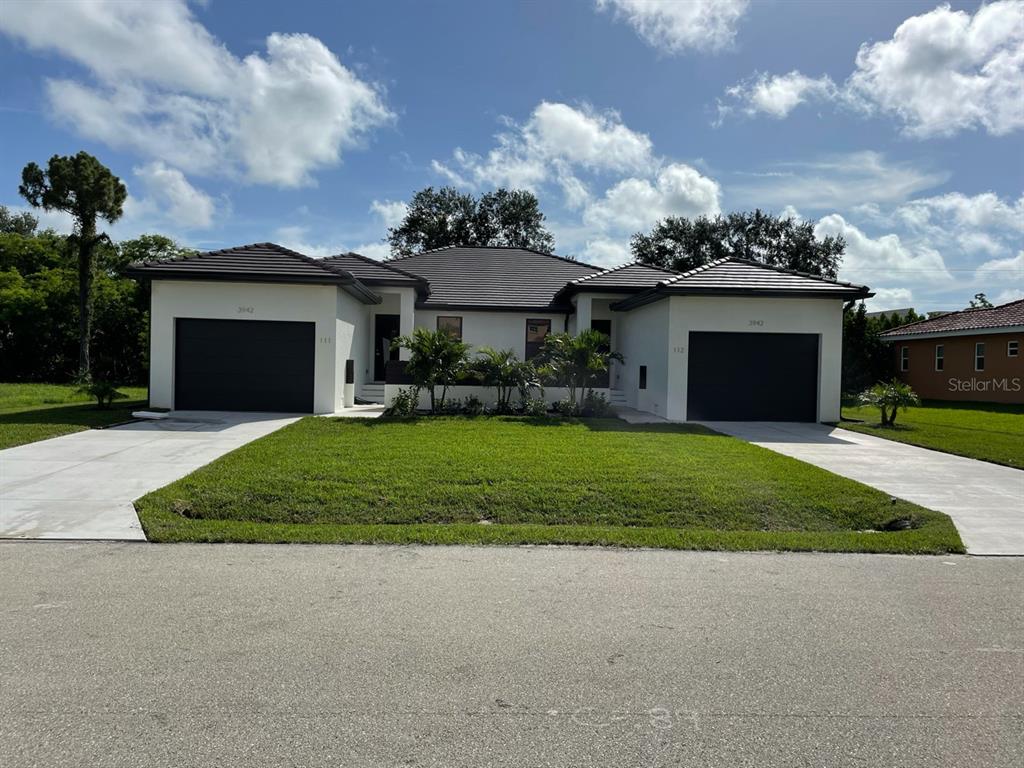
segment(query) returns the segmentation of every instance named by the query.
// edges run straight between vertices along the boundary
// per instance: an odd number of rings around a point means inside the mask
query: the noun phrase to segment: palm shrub
[[[423,328],[416,328],[411,335],[399,337],[393,341],[392,347],[409,349],[410,357],[406,364],[406,372],[410,375],[417,387],[426,388],[429,393],[431,414],[435,414],[439,409],[443,409],[448,388],[465,375],[467,368],[469,346],[453,336],[447,330],[437,330],[433,331]],[[436,398],[436,389],[439,385],[441,389],[440,399]]]
[[[509,349],[499,350],[489,347],[482,347],[478,352],[478,356],[470,365],[470,369],[483,386],[496,389],[496,411],[500,413],[511,413],[511,398],[513,393],[517,391],[524,397],[528,397],[532,387],[540,385],[537,373],[531,363],[518,360],[513,350]]]
[[[859,399],[861,404],[879,408],[881,415],[881,426],[893,426],[900,408],[904,410],[910,407],[920,405],[920,399],[910,386],[897,379],[886,382],[880,382],[860,394]]]
[[[568,333],[551,334],[546,339],[538,357],[545,371],[552,380],[568,388],[568,402],[573,411],[578,411],[580,402],[586,399],[597,376],[607,371],[612,360],[623,361],[623,355],[609,350],[609,336],[593,329],[587,329],[574,336]]]
[[[77,392],[88,395],[95,398],[99,407],[105,409],[110,408],[114,400],[128,399],[128,395],[119,391],[115,385],[106,381],[98,381],[84,380],[78,388]]]

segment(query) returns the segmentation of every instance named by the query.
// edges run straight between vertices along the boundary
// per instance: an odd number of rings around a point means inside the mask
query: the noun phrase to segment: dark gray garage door
[[[690,332],[689,337],[687,416],[689,420],[770,421],[792,421],[815,422],[817,417],[818,336],[813,334]]]
[[[296,322],[177,319],[176,324],[175,351],[175,408],[182,410],[225,410],[295,412],[313,412],[313,400],[315,327],[313,323]]]

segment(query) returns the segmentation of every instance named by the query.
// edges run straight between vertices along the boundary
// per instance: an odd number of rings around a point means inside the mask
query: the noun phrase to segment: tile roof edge
[[[781,273],[802,277],[826,283],[864,290],[868,290],[868,286],[826,277],[819,275],[767,264],[753,260],[732,256],[727,256],[713,261],[695,268],[678,276],[664,284],[675,284],[684,279],[705,270],[727,263],[745,264]]]
[[[1018,299],[991,307],[970,307],[945,313],[936,317],[925,318],[890,329],[878,335],[885,336],[898,333],[906,332],[906,329],[913,328],[926,323],[930,323],[953,316],[957,316],[980,311],[991,311],[1006,308],[1015,304],[1024,303],[1024,298]],[[997,325],[985,325],[981,326],[976,326],[973,328],[997,328],[1003,326]],[[1006,326],[1019,325],[1019,323],[1005,323]],[[965,329],[938,329],[951,331],[956,330],[967,330]]]
[[[656,265],[652,265],[641,262],[637,259],[629,262],[594,273],[569,281],[570,285],[579,285],[589,280],[622,270],[632,266],[641,266],[647,268],[664,272],[671,275],[677,276],[679,273],[673,271]]]
[[[573,258],[552,253],[546,253],[535,249],[515,246],[480,246],[458,245],[447,245],[410,254],[393,257],[387,261],[400,261],[424,255],[460,248],[470,250],[514,250],[523,251],[559,260],[597,270],[602,268]]]
[[[389,265],[386,261],[374,259],[353,251],[343,253],[335,254],[323,258],[324,260],[347,256],[353,257],[370,264],[377,266],[423,283],[430,283],[427,279],[423,277],[399,268]]]

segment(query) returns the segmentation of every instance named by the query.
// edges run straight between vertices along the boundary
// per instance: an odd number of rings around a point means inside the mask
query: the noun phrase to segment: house
[[[330,413],[351,405],[356,397],[381,403],[394,394],[387,384],[389,362],[405,354],[391,348],[391,340],[418,327],[447,329],[474,347],[511,348],[523,360],[536,355],[548,333],[596,328],[608,334],[625,362],[613,364],[605,385],[611,401],[673,420],[724,419],[831,421],[839,419],[842,316],[844,302],[871,296],[867,288],[735,259],[721,259],[681,275],[637,262],[605,270],[563,257],[523,249],[450,247],[383,262],[350,253],[317,260],[269,242],[205,253],[186,259],[138,263],[130,274],[151,281],[150,401],[153,407]],[[455,397],[486,392],[458,386]],[[550,388],[545,396],[555,400],[563,393]]]
[[[896,365],[900,378],[910,385],[921,397],[926,399],[1024,404],[1024,359],[1021,355],[1021,343],[1024,338],[1024,299],[989,308],[973,308],[942,314],[892,329],[879,336],[893,345]]]

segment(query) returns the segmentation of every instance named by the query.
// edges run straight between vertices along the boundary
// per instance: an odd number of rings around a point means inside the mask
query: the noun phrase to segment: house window
[[[935,371],[944,371],[944,345],[939,344],[935,346]]]
[[[1016,340],[1012,340],[1007,342],[1007,357],[1017,357],[1019,353],[1019,342]]]
[[[638,388],[641,390],[645,390],[647,387],[647,366],[642,364],[639,368],[639,381]]]
[[[975,346],[975,370],[980,372],[985,370],[985,343],[979,341]]]
[[[900,368],[901,371],[905,372],[909,370],[910,351],[908,346],[901,347]]]
[[[462,341],[462,324],[463,318],[460,316],[437,316],[437,330],[444,330],[448,332],[450,336],[458,340]]]
[[[543,344],[546,337],[550,332],[551,328],[551,319],[528,319],[526,322],[526,334],[525,359],[529,360],[536,356],[539,352]]]

